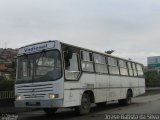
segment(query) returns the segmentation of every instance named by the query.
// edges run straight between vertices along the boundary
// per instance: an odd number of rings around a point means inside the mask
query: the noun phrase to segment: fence
[[[14,91],[0,91],[0,100],[7,99],[11,99],[15,98],[15,94]]]

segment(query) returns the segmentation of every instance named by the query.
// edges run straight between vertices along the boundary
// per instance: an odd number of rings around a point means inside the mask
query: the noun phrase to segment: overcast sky
[[[0,0],[0,47],[5,47],[5,42],[7,43],[7,47],[18,48],[22,46],[36,42],[47,40],[59,40],[76,45],[85,47],[102,52],[109,50],[116,50],[113,54],[125,58],[130,58],[134,60],[143,63],[145,66],[147,62],[147,56],[160,56],[160,0]]]

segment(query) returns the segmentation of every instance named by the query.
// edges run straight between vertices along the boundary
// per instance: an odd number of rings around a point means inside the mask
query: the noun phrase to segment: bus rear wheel
[[[91,108],[91,103],[89,95],[85,93],[86,94],[83,94],[81,101],[81,105],[75,108],[76,112],[81,115],[84,115],[89,113]]]
[[[57,108],[43,108],[44,112],[50,115],[55,114],[57,110]]]
[[[123,106],[125,106],[130,105],[132,100],[131,101],[132,97],[131,92],[129,91],[127,91],[126,99],[122,99],[118,100],[119,104]]]

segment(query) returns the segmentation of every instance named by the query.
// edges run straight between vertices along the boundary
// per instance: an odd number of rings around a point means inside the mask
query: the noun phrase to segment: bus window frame
[[[93,54],[93,58],[94,66],[95,70],[94,70],[96,74],[109,74],[108,63],[106,60],[107,60],[107,56],[105,55],[94,52]],[[102,65],[106,65],[107,71],[107,73],[101,72],[97,72],[96,69],[96,64]],[[104,63],[96,63],[95,61],[94,54],[100,55],[100,56],[104,57],[105,60]]]
[[[50,50],[46,50],[46,52],[55,50],[56,51],[59,53],[60,57],[60,61],[61,67],[60,66],[61,70],[61,76],[58,78],[54,80],[44,81],[39,81],[42,82],[47,82],[52,81],[56,81],[62,78],[63,76],[63,61],[61,60],[63,60],[61,56],[61,51],[57,49],[48,49]],[[17,77],[19,76],[16,76],[16,78],[15,83],[18,84],[31,83],[35,83],[33,79],[32,78],[31,82],[21,82],[20,80],[20,83]],[[26,55],[34,55],[38,53],[41,53],[43,51],[39,51],[34,53],[28,54]],[[18,57],[20,57],[24,55],[20,55],[17,57],[17,61],[18,61]],[[33,68],[33,72],[35,69],[36,68]],[[18,69],[17,71],[18,74]],[[17,66],[18,67],[18,63]],[[17,68],[15,68],[17,69],[19,68]]]
[[[131,76],[129,74],[129,70],[127,62],[129,61],[122,59],[119,58],[118,61],[119,70],[120,76]],[[127,71],[127,75],[122,75],[120,68],[121,70],[121,68],[124,69],[128,70]],[[120,60],[126,63],[126,69],[125,67],[121,67],[119,62]]]
[[[138,64],[142,66],[142,70],[143,69],[143,65],[139,63],[125,59],[114,56],[109,55],[101,53],[87,49],[84,49],[79,47],[67,45],[67,46],[72,48],[74,49],[72,50],[77,49],[75,53],[77,53],[78,57],[78,67],[80,74],[78,78],[77,81],[78,79],[79,80],[83,72],[86,73],[104,74],[106,75],[115,76],[131,77],[142,77],[140,78],[144,77],[144,75],[142,76],[138,76],[137,69],[137,68],[135,69],[137,74],[137,76],[134,76],[133,68],[132,64],[134,63],[136,68],[136,64]],[[108,72],[109,73],[105,73],[97,72],[96,71],[95,65],[97,64],[101,64],[99,63],[95,63],[94,58],[94,54],[97,54],[105,57],[105,62],[106,60],[105,64],[107,68]],[[119,60],[122,60],[126,62],[126,67],[128,75],[122,75],[120,71],[121,70],[119,69],[123,67],[120,67],[119,62]],[[87,71],[82,69],[82,62],[86,62],[91,63],[92,63],[93,71]],[[109,65],[108,58],[110,57],[116,60],[117,65],[116,63],[116,65],[117,66]],[[117,71],[118,69],[119,74],[112,74],[109,69],[110,66],[112,67],[116,67]],[[89,58],[91,61],[86,60],[84,61],[83,58],[83,52],[88,52],[89,54]],[[132,71],[133,76],[129,74],[129,70],[133,70]],[[131,69],[129,69],[128,63],[130,63],[131,67]],[[73,82],[77,80],[69,80],[68,78],[67,81],[73,81]],[[65,76],[65,68],[64,70],[64,78]],[[90,57],[90,53],[91,55],[93,57]],[[63,64],[64,68],[66,67]],[[143,72],[144,74],[144,69]]]
[[[133,77],[138,77],[138,74],[136,64],[138,63],[132,62],[131,62],[133,73]],[[136,71],[136,76],[134,71],[134,70]],[[135,69],[133,67],[133,63],[135,68]]]
[[[86,50],[80,50],[80,65],[82,72],[93,73],[95,73],[95,68],[94,61],[93,52]],[[92,63],[93,69],[93,71],[87,71],[82,69],[82,62]],[[82,55],[83,51],[88,52],[89,54],[89,59],[90,57],[90,53],[92,55],[92,61],[84,61]]]
[[[143,78],[144,76],[144,72],[143,65],[141,64],[135,63],[136,65],[135,64],[137,72],[137,76],[140,78]],[[143,75],[140,76],[138,72],[139,70],[138,71],[137,66],[138,64],[141,68],[142,69]]]
[[[79,53],[76,52],[77,56],[77,60],[79,73],[77,79],[72,80],[70,79],[66,79],[65,71],[66,69],[65,70],[65,65],[64,52],[66,51],[62,51],[63,55],[62,53],[63,61],[63,65],[64,79],[66,81],[70,81],[75,82],[79,81],[80,78],[82,74],[82,71],[80,65],[80,57]]]
[[[119,76],[121,76],[120,71],[119,65],[118,62],[118,58],[117,58],[113,56],[108,56],[107,59],[109,72],[110,75]],[[114,67],[118,68],[118,72],[120,72],[118,74],[114,74],[110,72],[110,67]],[[114,66],[109,64],[109,58],[112,58],[116,60],[116,65]]]

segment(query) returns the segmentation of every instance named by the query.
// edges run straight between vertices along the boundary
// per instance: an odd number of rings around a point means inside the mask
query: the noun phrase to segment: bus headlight
[[[49,99],[53,99],[58,98],[58,94],[49,93],[48,96]]]
[[[23,98],[19,95],[17,95],[16,98],[16,100],[21,100]]]

